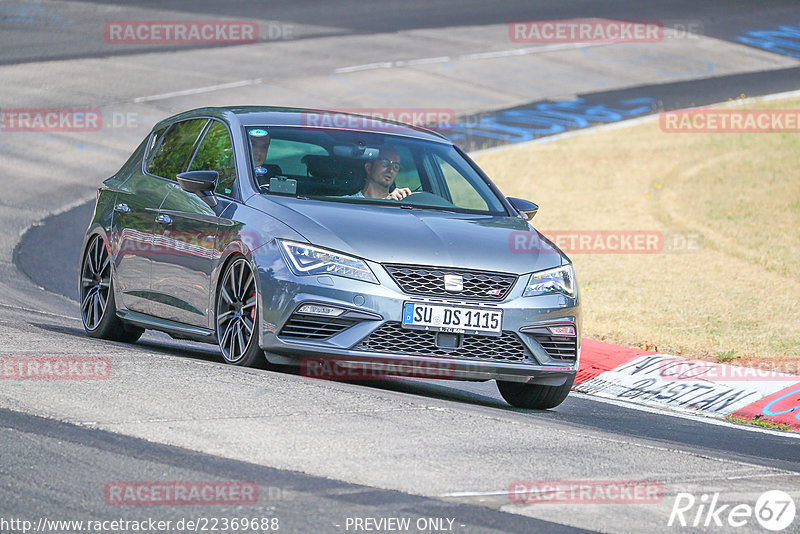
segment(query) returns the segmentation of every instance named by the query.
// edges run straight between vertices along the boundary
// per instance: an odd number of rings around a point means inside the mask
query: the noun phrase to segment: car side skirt
[[[118,310],[117,315],[123,322],[143,328],[162,331],[177,339],[187,339],[201,342],[212,343],[216,343],[216,335],[214,331],[209,329],[200,327],[187,325],[128,310]]]

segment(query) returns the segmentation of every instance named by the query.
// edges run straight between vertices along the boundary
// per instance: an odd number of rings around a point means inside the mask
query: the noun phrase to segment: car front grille
[[[503,301],[517,279],[517,275],[482,271],[396,264],[385,264],[384,266],[395,281],[406,294],[417,295],[458,298],[489,301]],[[460,275],[463,279],[463,291],[453,292],[445,290],[444,275]]]
[[[538,333],[531,334],[534,338],[545,350],[552,359],[567,361],[572,361],[576,360],[577,354],[577,337],[571,336],[559,336]]]
[[[320,340],[325,339],[342,332],[360,321],[355,319],[328,317],[307,314],[293,313],[283,326],[278,335],[280,337],[307,340]]]
[[[531,354],[514,332],[504,331],[501,336],[485,336],[462,334],[460,347],[451,349],[441,348],[436,345],[436,332],[406,329],[401,327],[399,322],[387,322],[361,341],[353,349],[362,351],[449,358],[496,362],[533,362]]]

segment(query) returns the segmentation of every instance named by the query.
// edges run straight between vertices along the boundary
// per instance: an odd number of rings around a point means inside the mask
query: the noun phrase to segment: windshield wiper
[[[400,207],[402,209],[407,209],[425,211],[433,211],[449,213],[458,213],[458,212],[442,208],[434,207],[426,207],[414,206],[406,204],[401,204]]]

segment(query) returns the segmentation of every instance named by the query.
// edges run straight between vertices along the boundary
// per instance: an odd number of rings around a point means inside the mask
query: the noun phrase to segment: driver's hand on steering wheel
[[[410,189],[406,187],[402,188],[397,188],[392,191],[387,195],[386,199],[397,200],[401,200],[408,196],[412,193]]]

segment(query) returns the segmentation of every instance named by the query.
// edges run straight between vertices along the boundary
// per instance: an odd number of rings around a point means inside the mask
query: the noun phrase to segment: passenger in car
[[[270,177],[278,176],[283,173],[279,165],[266,163],[267,156],[271,138],[266,130],[260,129],[250,131],[251,150],[253,161],[253,167],[257,185],[261,188],[268,187]]]
[[[366,175],[365,184],[362,190],[349,197],[356,198],[368,198],[401,200],[411,194],[411,190],[407,188],[393,188],[394,183],[401,168],[399,153],[394,147],[383,148],[378,158],[365,164]]]
[[[254,168],[262,166],[265,164],[268,150],[270,143],[270,135],[264,130],[254,130],[250,135],[252,158],[253,156],[253,166]]]

